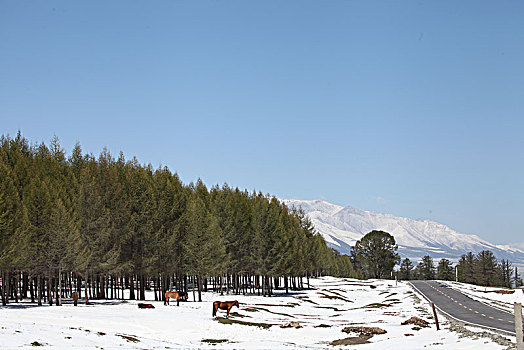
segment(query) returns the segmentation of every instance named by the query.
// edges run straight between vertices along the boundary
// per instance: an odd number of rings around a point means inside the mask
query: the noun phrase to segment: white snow
[[[66,304],[62,307],[52,306],[37,306],[26,303],[11,304],[6,307],[0,307],[0,348],[5,349],[31,347],[31,343],[36,341],[42,344],[59,348],[75,347],[84,349],[160,348],[220,348],[235,349],[332,348],[328,342],[356,335],[341,332],[342,328],[351,325],[374,326],[385,329],[388,333],[372,337],[369,344],[358,345],[359,349],[420,349],[424,348],[499,349],[504,348],[486,338],[461,338],[458,334],[448,330],[449,323],[441,318],[443,329],[436,331],[430,317],[428,303],[417,298],[411,288],[405,283],[386,280],[373,280],[365,281],[325,277],[310,280],[314,289],[283,294],[279,289],[277,296],[272,297],[214,294],[210,292],[203,294],[203,302],[181,302],[178,308],[175,303],[165,307],[162,302],[148,301],[155,305],[156,309],[137,309],[137,301],[94,301],[92,306]],[[240,300],[240,309],[234,307],[232,320],[273,324],[269,329],[237,324],[223,324],[211,316],[213,300]],[[431,322],[431,327],[414,331],[413,326],[399,324],[412,316],[418,316]],[[303,328],[282,328],[278,327],[290,321],[298,321]],[[227,342],[214,345],[202,341],[206,339],[226,339]],[[390,305],[377,308],[365,307],[373,302]],[[136,338],[138,342],[127,340],[120,335]],[[217,316],[226,316],[222,310]],[[330,327],[317,327],[324,324]]]

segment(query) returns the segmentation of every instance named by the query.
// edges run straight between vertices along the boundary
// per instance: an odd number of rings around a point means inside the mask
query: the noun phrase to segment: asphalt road
[[[428,299],[434,303],[439,309],[457,319],[470,323],[515,334],[514,314],[510,313],[489,306],[480,302],[476,301],[465,295],[437,281],[411,281],[412,285]]]

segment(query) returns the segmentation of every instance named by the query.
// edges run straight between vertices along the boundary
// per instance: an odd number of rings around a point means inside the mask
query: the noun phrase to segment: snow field
[[[426,349],[503,349],[486,338],[473,339],[460,337],[457,333],[447,330],[449,324],[444,318],[440,319],[443,330],[436,331],[426,302],[418,298],[406,283],[383,280],[360,280],[325,277],[311,280],[312,290],[292,292],[287,296],[279,289],[275,297],[224,295],[203,292],[203,302],[181,302],[178,308],[175,302],[165,307],[162,302],[147,301],[155,305],[156,309],[137,309],[138,301],[93,301],[91,306],[66,304],[62,307],[50,306],[37,307],[26,303],[12,304],[7,307],[0,307],[0,349],[33,348],[32,342],[56,348],[107,349],[140,348],[167,348],[262,349],[280,349],[297,348],[318,349],[348,347],[354,346],[330,346],[331,341],[357,335],[340,332],[344,327],[352,325],[384,328],[388,333],[372,337],[369,344],[354,345],[361,349]],[[240,301],[240,308],[233,308],[230,320],[244,322],[248,324],[223,324],[224,311],[219,310],[216,318],[212,318],[212,301],[236,300]],[[417,330],[412,326],[399,324],[413,315],[430,321],[432,327]],[[298,321],[301,328],[283,328],[279,327],[291,321]],[[258,327],[249,323],[273,324],[268,329]],[[210,343],[202,340],[224,341],[220,343]],[[189,300],[193,297],[190,291]]]

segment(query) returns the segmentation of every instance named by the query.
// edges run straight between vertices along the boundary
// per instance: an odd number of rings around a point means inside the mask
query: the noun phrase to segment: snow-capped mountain
[[[514,246],[495,245],[486,241],[475,235],[460,233],[442,224],[428,220],[418,220],[356,209],[350,206],[344,207],[336,205],[320,200],[305,200],[284,199],[280,200],[290,207],[301,207],[310,218],[315,227],[322,235],[330,247],[334,248],[344,254],[349,254],[351,246],[364,235],[374,230],[380,230],[385,231],[393,235],[399,247],[399,253],[402,258],[406,257],[416,261],[426,255],[430,255],[435,259],[446,258],[456,262],[461,255],[471,251],[476,253],[482,250],[491,250],[500,259],[507,259],[519,266],[524,264],[524,251]]]

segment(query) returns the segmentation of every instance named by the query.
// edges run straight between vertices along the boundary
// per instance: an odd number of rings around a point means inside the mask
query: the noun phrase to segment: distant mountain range
[[[301,207],[310,218],[315,227],[324,238],[329,246],[344,254],[349,254],[351,246],[364,235],[374,230],[380,230],[385,231],[393,235],[399,247],[399,254],[403,258],[407,257],[415,261],[419,260],[425,255],[429,255],[436,260],[446,258],[456,262],[461,255],[471,251],[476,253],[482,250],[491,250],[498,259],[507,259],[518,266],[524,266],[524,250],[520,249],[515,245],[495,245],[486,241],[475,235],[460,233],[442,224],[428,220],[419,220],[360,210],[349,206],[343,207],[320,200],[308,200],[280,199],[289,207]]]

